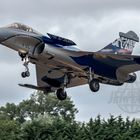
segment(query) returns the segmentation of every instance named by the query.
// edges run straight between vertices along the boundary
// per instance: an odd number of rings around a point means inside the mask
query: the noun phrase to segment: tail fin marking
[[[124,33],[120,32],[119,34],[120,38],[116,39],[113,43],[111,43],[99,51],[100,52],[105,53],[120,54],[132,54],[133,50],[135,46],[135,43],[138,42],[139,42],[139,38],[135,32],[131,31],[130,31],[126,33]]]

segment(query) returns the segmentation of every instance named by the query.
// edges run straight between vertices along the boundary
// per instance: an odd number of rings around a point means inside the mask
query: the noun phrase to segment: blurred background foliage
[[[100,115],[93,119],[92,118],[87,122],[80,122],[76,121],[75,116],[78,111],[70,97],[63,101],[59,101],[53,93],[48,95],[44,95],[44,94],[40,92],[35,92],[37,93],[32,94],[28,100],[24,100],[17,105],[13,103],[8,103],[4,106],[0,106],[0,140],[140,140],[140,121],[133,119],[132,121],[128,118],[124,119],[120,116],[115,117],[111,115],[107,120],[103,119]]]

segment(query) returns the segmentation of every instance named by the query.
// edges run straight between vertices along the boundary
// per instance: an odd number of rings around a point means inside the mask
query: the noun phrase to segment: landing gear
[[[30,76],[29,67],[28,66],[29,62],[29,58],[24,58],[24,61],[23,66],[25,66],[25,72],[22,72],[21,75],[23,78],[28,77]]]
[[[58,99],[61,100],[65,100],[67,98],[67,94],[65,90],[62,88],[61,88],[57,90],[56,93]]]
[[[90,91],[91,89],[92,92],[96,92],[99,91],[100,87],[100,85],[98,81],[99,80],[93,79],[89,82]]]
[[[21,74],[22,78],[29,77],[30,76],[30,72],[28,71],[23,72]]]
[[[95,79],[93,74],[91,70],[91,68],[89,68],[89,87],[92,92],[96,92],[99,91],[100,87],[99,81],[96,79]]]
[[[22,78],[29,77],[30,75],[29,69],[28,65],[30,61],[29,57],[27,53],[20,53],[19,51],[20,58],[21,56],[22,61],[24,61],[23,65],[25,68],[25,72],[22,72],[21,74]]]
[[[67,92],[65,91],[65,87],[66,89],[68,82],[69,84],[69,80],[68,76],[70,75],[66,74],[65,73],[64,80],[63,87],[58,89],[56,92],[57,98],[60,100],[65,100],[67,97]]]

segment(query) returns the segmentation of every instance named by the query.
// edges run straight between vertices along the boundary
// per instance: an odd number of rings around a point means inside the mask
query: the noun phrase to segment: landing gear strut
[[[96,79],[95,80],[93,73],[92,75],[91,67],[89,70],[89,87],[92,92],[95,92],[99,91],[100,87],[99,81]]]
[[[25,67],[25,71],[21,73],[22,78],[29,77],[30,75],[29,69],[28,65],[30,61],[29,57],[27,53],[20,53],[19,51],[20,58],[21,56],[22,61],[24,61],[23,66]]]
[[[61,100],[65,100],[67,98],[67,94],[65,90],[62,88],[61,88],[57,90],[56,93],[58,99]]]

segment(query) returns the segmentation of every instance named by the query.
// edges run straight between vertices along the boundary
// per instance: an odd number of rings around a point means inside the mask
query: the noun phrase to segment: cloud
[[[49,20],[49,18],[60,18],[65,17],[69,18],[70,17],[74,17],[84,15],[88,15],[97,17],[98,16],[99,17],[107,12],[110,13],[110,11],[117,11],[121,9],[126,10],[139,10],[139,4],[140,4],[139,0],[132,1],[122,0],[124,1],[118,0],[119,1],[106,0],[102,1],[102,0],[95,1],[97,0],[88,0],[84,1],[78,0],[73,0],[69,1],[63,0],[56,1],[58,0],[50,0],[52,1],[46,0],[37,1],[31,0],[20,0],[22,1],[15,0],[11,1],[5,0],[0,3],[0,10],[1,16],[8,15],[11,19],[17,17],[25,17],[27,21],[28,19],[29,21],[30,17],[40,17],[45,18]]]
[[[69,1],[63,0],[43,0],[39,1],[29,0],[13,0],[11,1],[5,0],[0,2],[0,26],[4,26],[11,23],[16,22],[21,22],[25,24],[29,25],[40,32],[45,34],[48,32],[62,36],[73,40],[81,49],[91,51],[96,51],[102,48],[109,43],[118,38],[119,31],[126,32],[130,30],[134,30],[140,37],[140,12],[139,8],[140,2],[139,0],[130,1],[126,0],[120,0],[116,1],[110,0],[82,0],[73,0]],[[1,66],[0,73],[0,100],[1,104],[8,102],[8,101],[16,103],[29,96],[29,94],[34,91],[27,89],[17,86],[18,83],[25,83],[36,84],[35,68],[31,64],[31,77],[27,79],[23,79],[19,76],[24,69],[17,53],[5,47],[0,45],[0,62]],[[87,86],[84,86],[71,89],[68,90],[69,94],[80,111],[78,115],[78,120],[85,120],[91,117],[100,114],[106,116],[110,113],[118,114],[122,114],[122,112],[114,106],[107,103],[110,98],[110,92],[117,89],[113,87],[101,85],[101,91],[93,96],[87,85]],[[139,46],[138,44],[135,52],[140,52]],[[128,113],[123,115],[129,115]]]

